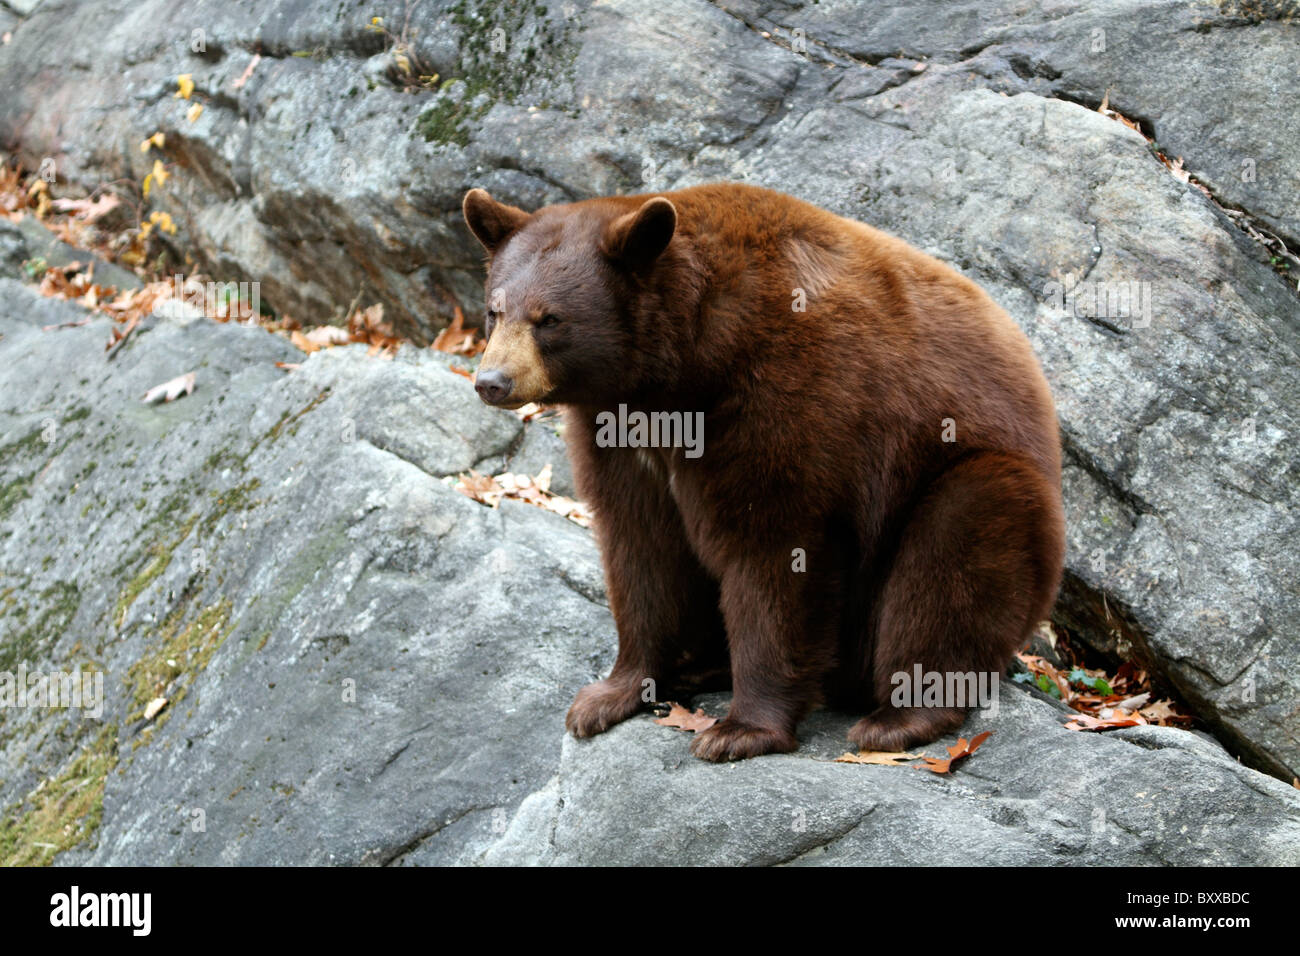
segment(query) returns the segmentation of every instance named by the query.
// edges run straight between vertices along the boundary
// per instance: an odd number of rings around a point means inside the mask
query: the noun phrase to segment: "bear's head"
[[[476,391],[487,404],[515,409],[529,402],[596,403],[624,397],[644,384],[652,372],[639,323],[644,300],[664,283],[650,278],[673,239],[677,226],[677,210],[667,198],[596,200],[546,207],[532,214],[497,201],[482,189],[471,189],[462,202],[466,223],[490,255],[486,288],[486,348],[476,378]]]

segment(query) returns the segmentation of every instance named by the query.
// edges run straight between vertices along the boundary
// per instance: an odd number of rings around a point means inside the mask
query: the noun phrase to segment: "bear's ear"
[[[666,249],[674,234],[677,222],[677,212],[672,202],[662,196],[648,199],[638,210],[619,217],[611,222],[605,231],[604,244],[606,254],[635,268],[645,267],[654,262]]]
[[[523,226],[530,218],[529,214],[518,208],[501,203],[492,198],[488,192],[479,187],[468,191],[463,200],[463,214],[470,229],[490,254],[494,254],[508,236]]]

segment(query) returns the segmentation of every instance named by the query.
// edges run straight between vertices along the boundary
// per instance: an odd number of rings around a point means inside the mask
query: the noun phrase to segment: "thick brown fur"
[[[660,194],[597,199],[524,213],[475,190],[465,198],[466,219],[489,251],[489,346],[479,373],[480,391],[496,405],[541,401],[565,405],[566,437],[580,494],[593,508],[620,645],[611,676],[578,692],[566,724],[579,738],[599,733],[641,709],[647,677],[663,692],[728,662],[734,696],[728,716],[691,742],[696,756],[718,761],[796,749],[796,725],[815,705],[830,703],[866,714],[848,735],[864,749],[897,750],[932,740],[962,724],[963,708],[894,708],[890,675],[901,672],[1001,672],[1055,600],[1063,565],[1064,539],[1058,428],[1048,387],[1024,334],[974,282],[894,237],[777,192],[721,183]],[[698,459],[673,449],[598,448],[596,415],[621,403],[632,410],[703,412],[705,445]],[[793,310],[797,289],[806,295],[806,311]]]

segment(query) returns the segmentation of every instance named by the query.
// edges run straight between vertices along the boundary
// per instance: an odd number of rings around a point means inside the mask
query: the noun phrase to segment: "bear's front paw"
[[[642,705],[639,686],[628,686],[603,680],[585,686],[578,693],[566,717],[566,727],[575,737],[584,738],[599,734],[636,713]]]
[[[717,762],[738,760],[769,753],[782,753],[794,751],[799,746],[794,733],[758,726],[726,717],[708,729],[697,734],[690,747],[692,754],[701,759]]]

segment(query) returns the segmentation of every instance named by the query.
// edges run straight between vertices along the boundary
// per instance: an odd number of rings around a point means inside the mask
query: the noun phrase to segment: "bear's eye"
[[[551,313],[547,313],[537,322],[537,326],[541,328],[548,328],[558,325],[561,321],[558,316]]]
[[[497,321],[499,317],[500,313],[494,310],[489,310],[486,317],[484,332],[486,338],[490,338]]]

